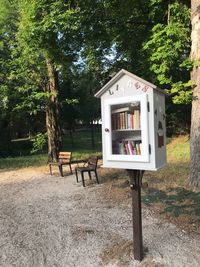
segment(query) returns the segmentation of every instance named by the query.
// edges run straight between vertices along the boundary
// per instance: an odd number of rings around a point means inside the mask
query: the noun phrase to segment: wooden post
[[[134,259],[140,261],[143,259],[143,246],[142,229],[142,225],[141,206],[141,184],[144,171],[136,170],[127,170],[130,178],[130,186],[132,193],[132,208],[133,228],[133,239],[134,255]]]

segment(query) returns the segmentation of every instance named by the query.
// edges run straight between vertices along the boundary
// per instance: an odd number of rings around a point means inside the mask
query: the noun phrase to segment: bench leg
[[[69,164],[71,174],[73,174],[71,164]]]
[[[50,173],[52,176],[52,168],[51,164],[49,164]]]
[[[94,173],[95,172],[96,179],[98,184],[99,184],[98,175],[97,176],[97,171],[95,169]]]
[[[62,165],[58,165],[59,170],[60,172],[60,174],[63,178],[64,174],[63,176],[63,170]]]
[[[78,178],[77,169],[75,169],[76,176],[76,180],[78,184]]]
[[[84,174],[81,170],[81,174],[83,187],[85,187]]]
[[[89,170],[88,173],[90,180],[92,179],[91,174],[91,172]]]

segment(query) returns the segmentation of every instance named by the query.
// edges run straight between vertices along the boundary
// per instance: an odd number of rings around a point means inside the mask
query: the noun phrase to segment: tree
[[[168,4],[162,14],[167,14],[162,22],[157,23],[152,29],[151,35],[144,44],[144,51],[148,60],[149,68],[151,72],[150,79],[154,84],[159,84],[160,88],[167,89],[169,95],[166,102],[167,110],[167,134],[170,135],[179,132],[189,132],[190,126],[190,116],[192,92],[189,71],[192,65],[189,59],[190,49],[190,15],[189,4],[185,1],[176,0],[174,1],[168,1]]]
[[[171,0],[167,1],[153,0],[128,0],[124,2],[118,0],[92,1],[89,0],[80,2],[89,6],[82,11],[85,19],[84,24],[84,31],[86,39],[84,52],[84,56],[88,64],[93,66],[91,69],[95,72],[101,71],[106,73],[107,77],[112,73],[124,68],[158,85],[163,89],[167,89],[170,95],[167,99],[167,123],[168,135],[179,133],[188,133],[190,128],[191,114],[191,104],[192,94],[190,76],[189,72],[192,64],[189,59],[190,49],[190,6],[187,0]],[[104,62],[104,67],[95,68],[95,64],[99,61]]]
[[[70,64],[76,54],[77,42],[78,38],[74,36],[78,34],[77,30],[79,21],[77,15],[78,10],[75,1],[63,1],[29,0],[19,0],[19,7],[20,19],[18,37],[18,41],[20,45],[22,53],[26,55],[26,60],[30,60],[35,67],[35,72],[38,76],[38,87],[42,88],[43,92],[42,96],[45,96],[46,102],[46,125],[48,137],[48,155],[50,160],[57,160],[57,155],[62,145],[62,132],[59,115],[59,103],[58,99],[59,91],[59,72],[64,62]],[[38,64],[39,65],[34,64],[34,59]]]
[[[124,68],[159,85],[164,89],[172,87],[171,93],[174,101],[181,104],[175,106],[170,103],[169,107],[172,112],[171,120],[173,125],[177,122],[184,123],[190,107],[191,94],[188,71],[190,65],[188,58],[190,47],[189,35],[190,31],[188,4],[188,0],[171,0],[167,1],[155,0],[129,0],[125,1],[117,0],[69,0],[65,1],[59,0],[0,0],[0,8],[3,7],[0,17],[0,22],[4,23],[4,27],[0,29],[1,34],[0,47],[1,60],[0,91],[4,101],[0,100],[0,106],[3,111],[0,117],[10,120],[15,121],[22,117],[29,122],[36,119],[44,123],[46,112],[46,126],[48,134],[49,152],[49,157],[54,160],[62,144],[62,134],[60,118],[68,122],[63,125],[73,129],[75,119],[83,120],[88,123],[99,117],[99,107],[92,96],[119,68]],[[8,24],[4,18],[10,18],[8,9],[9,3],[14,3],[16,7],[15,15],[11,17],[13,28],[4,30]],[[75,103],[73,99],[79,97],[79,103]],[[63,109],[61,114],[59,108]]]
[[[88,69],[84,72],[80,73],[78,77],[77,86],[79,88],[78,92],[79,100],[79,117],[81,121],[89,127],[90,127],[91,131],[91,140],[92,148],[96,147],[95,146],[94,133],[94,121],[99,119],[100,117],[100,105],[99,101],[95,98],[94,97],[95,92],[100,88],[100,81],[102,80],[98,74],[99,73],[100,75],[100,72],[93,72],[92,69]]]
[[[191,53],[191,58],[194,64],[193,69],[191,73],[191,79],[194,85],[193,90],[192,111],[191,122],[190,145],[191,164],[190,165],[190,184],[193,186],[200,186],[200,107],[200,51],[200,5],[199,0],[191,0],[191,14],[192,32],[191,36],[192,40]]]
[[[11,151],[11,142],[10,144],[11,138],[10,129],[11,125],[12,111],[14,104],[16,96],[15,92],[12,89],[13,83],[11,79],[9,79],[12,69],[12,63],[11,65],[12,57],[12,52],[14,45],[15,41],[16,23],[17,12],[13,5],[7,0],[0,0],[0,93],[1,97],[0,100],[0,111],[1,109],[0,116],[0,155],[8,155]]]

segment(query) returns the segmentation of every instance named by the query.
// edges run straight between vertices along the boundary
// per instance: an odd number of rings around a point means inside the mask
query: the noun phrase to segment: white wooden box
[[[154,85],[125,70],[122,69],[99,91],[94,95],[101,98],[102,127],[103,155],[103,167],[128,169],[147,170],[156,170],[162,167],[166,164],[166,146],[165,105],[165,95],[162,90],[158,88]]]

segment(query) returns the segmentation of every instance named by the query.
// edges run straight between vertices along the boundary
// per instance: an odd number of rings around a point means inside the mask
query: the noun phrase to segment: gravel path
[[[145,253],[145,258],[141,263],[134,261],[132,253],[132,236],[131,203],[127,206],[108,202],[103,196],[105,184],[96,185],[95,181],[84,189],[81,184],[77,184],[74,175],[66,176],[62,178],[57,176],[51,176],[42,169],[24,169],[15,171],[0,172],[0,267],[38,267],[42,266],[53,267],[98,267],[103,266],[114,267],[124,266],[169,267],[200,267],[200,241],[198,237],[194,238],[188,236],[174,225],[164,222],[147,209],[143,207],[143,233]]]

